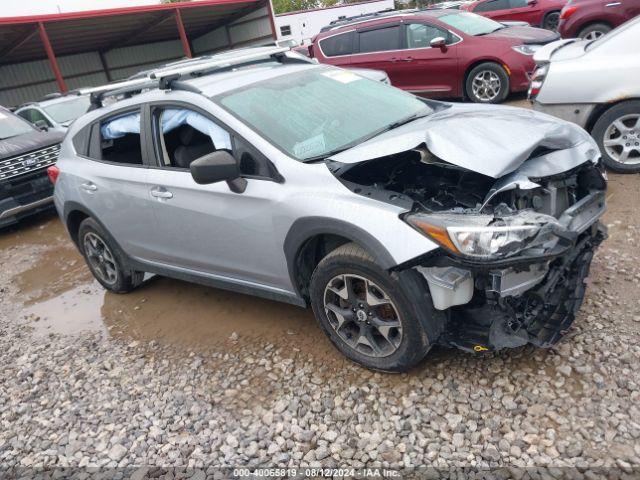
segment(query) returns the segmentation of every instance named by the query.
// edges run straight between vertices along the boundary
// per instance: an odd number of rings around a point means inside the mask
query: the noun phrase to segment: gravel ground
[[[0,234],[0,463],[0,469],[14,469],[14,477],[56,467],[131,467],[135,470],[108,470],[108,478],[118,475],[206,478],[225,478],[232,475],[219,467],[386,467],[400,470],[404,477],[442,476],[452,468],[486,469],[499,478],[566,478],[640,478],[640,308],[638,300],[640,261],[636,240],[640,231],[640,176],[612,176],[607,217],[611,236],[595,257],[586,302],[568,336],[549,351],[525,347],[493,354],[473,355],[454,350],[436,349],[413,371],[400,375],[373,373],[348,362],[326,342],[304,311],[300,320],[286,320],[298,328],[259,336],[251,324],[239,319],[235,330],[214,341],[188,347],[157,332],[136,336],[116,335],[114,329],[42,334],[37,327],[39,318],[27,313],[22,276],[28,274],[46,281],[52,246],[67,239],[30,244],[16,228]],[[88,296],[93,291],[82,263],[64,258],[61,276],[72,277]],[[44,236],[55,220],[45,219],[32,221],[27,228]],[[272,307],[270,302],[242,297],[266,310]],[[147,297],[163,284],[147,286]],[[433,467],[446,470],[413,470],[418,467]],[[112,304],[127,297],[110,296]]]

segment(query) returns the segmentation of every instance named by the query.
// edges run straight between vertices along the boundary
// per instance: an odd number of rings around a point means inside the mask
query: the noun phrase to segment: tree
[[[275,14],[286,13],[286,12],[316,8],[322,6],[322,2],[318,0],[273,0],[273,5]]]

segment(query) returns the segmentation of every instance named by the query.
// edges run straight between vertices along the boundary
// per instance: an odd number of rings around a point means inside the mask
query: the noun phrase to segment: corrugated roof
[[[268,0],[201,0],[203,1],[90,11],[38,16],[0,18],[0,64],[14,63],[46,58],[46,54],[38,32],[38,24],[43,22],[56,55],[60,56],[91,51],[107,51],[114,48],[179,38],[174,14],[176,10],[180,11],[187,35],[192,40],[210,31],[265,5]]]

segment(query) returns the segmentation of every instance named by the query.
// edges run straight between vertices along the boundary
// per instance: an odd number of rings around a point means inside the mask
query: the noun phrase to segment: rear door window
[[[347,32],[322,39],[319,43],[321,50],[326,57],[331,57],[345,55],[349,55],[353,53],[353,46],[355,35],[354,31]]]
[[[117,114],[93,125],[91,135],[89,157],[94,159],[116,163],[136,165],[142,165],[141,119],[140,110]]]
[[[399,24],[392,26],[368,30],[363,30],[359,31],[359,53],[379,52],[395,50],[399,50],[402,46],[401,37],[401,28]]]

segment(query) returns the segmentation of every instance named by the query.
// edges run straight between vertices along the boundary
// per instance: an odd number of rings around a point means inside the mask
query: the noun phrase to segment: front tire
[[[349,243],[338,248],[327,255],[318,265],[312,275],[310,290],[312,308],[320,326],[335,346],[350,359],[368,368],[377,370],[398,372],[407,370],[423,359],[438,335],[443,321],[442,313],[435,311],[426,285],[417,272],[412,270],[390,274],[378,266],[370,255],[355,243]]]
[[[598,145],[602,154],[603,161],[607,168],[620,173],[640,173],[640,101],[629,101],[617,105],[604,112],[596,122],[591,133]]]
[[[509,92],[509,78],[505,70],[498,64],[491,62],[485,62],[474,67],[467,76],[465,83],[465,89],[467,96],[472,102],[489,104],[500,103],[505,100]]]
[[[588,26],[582,29],[578,35],[578,37],[587,40],[594,40],[606,34],[612,30],[612,29],[609,25],[601,23],[597,23]]]
[[[78,244],[88,266],[97,281],[106,289],[115,293],[128,293],[134,289],[143,282],[144,273],[127,269],[121,253],[117,245],[113,243],[100,225],[90,217],[80,223],[78,234]]]

